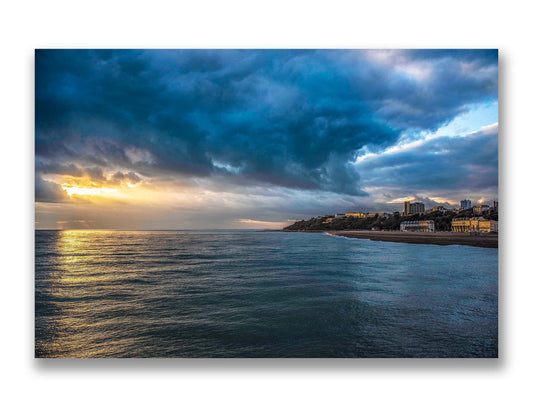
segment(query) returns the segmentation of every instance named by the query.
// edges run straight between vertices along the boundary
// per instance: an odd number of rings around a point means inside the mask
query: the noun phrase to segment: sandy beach
[[[488,248],[498,248],[498,235],[472,235],[459,233],[445,232],[425,233],[427,232],[409,232],[367,231],[362,230],[358,231],[332,231],[327,233],[335,235],[351,238],[368,239],[378,241],[400,242],[404,243],[423,244],[446,245],[464,245]]]

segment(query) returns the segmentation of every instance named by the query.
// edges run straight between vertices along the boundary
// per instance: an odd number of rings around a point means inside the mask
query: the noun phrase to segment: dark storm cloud
[[[61,186],[53,182],[43,180],[40,176],[36,176],[35,181],[35,202],[57,202],[66,201],[69,199],[68,195],[61,187]]]
[[[136,174],[132,172],[125,173],[125,174],[119,171],[117,171],[111,178],[111,182],[118,184],[125,182],[129,183],[133,185],[138,183],[142,181],[141,180],[140,177]]]
[[[76,177],[82,177],[84,174],[83,170],[77,166],[73,164],[63,164],[59,162],[51,162],[43,163],[37,160],[36,165],[36,171],[45,174],[53,174],[68,175]]]
[[[474,191],[485,190],[492,190],[497,196],[498,180],[498,126],[494,125],[480,131],[461,137],[440,137],[424,141],[408,149],[383,154],[360,161],[356,166],[369,185],[385,187],[399,187],[408,192],[427,191],[431,190],[435,191],[452,192],[456,190]]]
[[[292,188],[329,191],[363,196],[358,173],[350,162],[363,146],[375,151],[394,144],[402,132],[435,129],[465,110],[467,105],[497,98],[497,51],[482,51],[394,51],[377,60],[371,51],[244,50],[182,51],[37,50],[36,55],[36,143],[37,171],[74,174],[76,166],[92,169],[133,172],[146,176],[206,177],[221,174],[230,182],[264,183]],[[91,177],[105,176],[97,170]]]
[[[478,63],[482,66],[493,64],[497,56],[496,50],[492,49],[408,49],[401,52],[413,60],[442,60],[446,58],[452,59],[456,61],[474,62]]]

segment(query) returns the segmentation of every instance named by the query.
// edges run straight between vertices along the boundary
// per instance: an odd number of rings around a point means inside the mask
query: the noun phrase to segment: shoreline
[[[444,232],[419,232],[379,231],[351,230],[353,231],[326,231],[329,235],[341,236],[349,238],[366,239],[377,241],[382,241],[403,243],[418,244],[449,245],[462,245],[487,248],[498,248],[498,235],[472,235],[460,233]]]

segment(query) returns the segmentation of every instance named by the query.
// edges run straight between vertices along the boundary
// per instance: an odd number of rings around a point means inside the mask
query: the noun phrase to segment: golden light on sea
[[[128,317],[105,319],[107,315],[125,314],[130,305],[126,302],[116,301],[117,296],[122,295],[129,290],[128,281],[137,278],[138,274],[135,267],[118,266],[109,260],[117,255],[123,249],[121,245],[122,232],[99,230],[85,231],[81,230],[61,231],[54,245],[54,252],[58,255],[55,269],[47,275],[49,284],[48,293],[51,297],[55,311],[51,319],[54,328],[50,333],[50,340],[42,350],[47,353],[76,358],[106,357],[113,351],[126,351],[133,348],[136,341],[132,338],[111,338],[114,329],[122,325],[136,322]],[[93,242],[100,242],[104,237],[109,244],[100,248]],[[109,341],[102,341],[105,337]]]

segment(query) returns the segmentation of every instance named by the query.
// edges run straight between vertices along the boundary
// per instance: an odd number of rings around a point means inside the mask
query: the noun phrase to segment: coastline
[[[498,248],[498,235],[472,235],[459,233],[445,232],[433,232],[435,233],[423,232],[375,231],[356,230],[349,231],[327,231],[328,234],[350,238],[367,239],[375,241],[383,241],[403,243],[418,244],[449,245],[462,245],[489,248]]]

